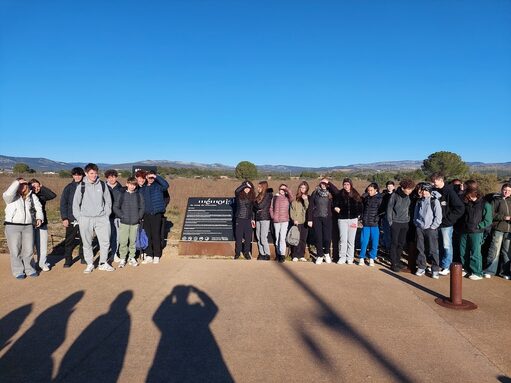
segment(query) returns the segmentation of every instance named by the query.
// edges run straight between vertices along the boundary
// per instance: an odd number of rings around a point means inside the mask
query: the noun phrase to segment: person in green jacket
[[[461,219],[460,255],[464,270],[463,276],[470,272],[469,280],[481,280],[483,275],[482,270],[482,259],[481,248],[483,240],[484,229],[491,225],[493,218],[493,210],[490,204],[485,201],[479,190],[477,182],[473,180],[467,181],[463,201],[465,205],[465,211]]]

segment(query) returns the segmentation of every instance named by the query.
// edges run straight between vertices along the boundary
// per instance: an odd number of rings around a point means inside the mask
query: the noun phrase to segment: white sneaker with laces
[[[414,274],[417,276],[424,276],[426,272],[426,270],[424,269],[417,269],[416,273]]]
[[[131,258],[128,262],[129,265],[133,267],[137,267],[138,266],[138,262],[135,260],[137,259]]]
[[[440,270],[439,273],[440,275],[445,276],[446,276],[450,274],[450,270],[448,268],[444,268]]]
[[[307,259],[304,257],[302,257],[298,260],[301,262],[307,262]]]
[[[114,262],[119,263],[121,262],[121,258],[116,254],[114,256]]]
[[[316,259],[315,264],[320,265],[323,261],[323,257],[319,257],[319,255]]]
[[[492,275],[488,273],[485,273],[483,274],[484,278],[490,279],[492,276]]]
[[[374,267],[375,263],[373,259],[370,259],[369,261],[369,265],[370,267]]]
[[[48,264],[47,266],[46,264],[42,266],[41,269],[43,272],[47,272],[50,271],[50,267],[49,269]]]
[[[156,264],[160,263],[160,257],[154,257],[153,259],[153,263]]]
[[[126,262],[123,258],[119,263],[119,266],[117,267],[122,268],[126,265]]]
[[[91,273],[94,269],[94,265],[92,264],[88,264],[85,270],[84,269],[84,273],[87,273],[85,274]]]
[[[342,265],[346,263],[347,262],[340,259],[337,261],[338,266],[339,265]]]
[[[293,257],[292,260],[294,262],[298,262],[298,258],[297,257]]]
[[[365,266],[365,259],[363,258],[361,258],[358,263],[359,266]]]
[[[482,280],[483,278],[483,277],[473,274],[472,273],[469,277],[469,279],[474,280]]]
[[[329,254],[325,254],[324,256],[326,264],[327,263],[328,264],[332,263],[332,262],[331,258]]]
[[[99,265],[98,270],[102,271],[106,271],[111,272],[116,270],[106,262],[104,263]]]
[[[142,264],[146,264],[153,263],[153,257],[149,256],[145,256],[144,261],[143,259]]]
[[[468,273],[464,270],[462,270],[462,277],[465,277],[467,274]]]
[[[352,260],[348,260],[347,263],[349,265],[353,265],[354,263],[354,261]]]

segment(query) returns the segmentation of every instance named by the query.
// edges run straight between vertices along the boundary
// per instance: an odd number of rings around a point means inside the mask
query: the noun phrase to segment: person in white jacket
[[[10,254],[11,266],[11,270],[14,277],[18,279],[23,279],[27,276],[33,277],[37,277],[38,275],[32,264],[33,260],[34,238],[33,227],[40,227],[44,219],[42,207],[38,198],[30,189],[27,181],[22,178],[17,178],[3,194],[3,198],[6,204],[5,213],[5,234]]]

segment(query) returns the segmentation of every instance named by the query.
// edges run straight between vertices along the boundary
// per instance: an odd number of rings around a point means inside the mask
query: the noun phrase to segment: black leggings
[[[235,255],[241,255],[241,251],[244,254],[248,254],[251,250],[251,245],[253,233],[253,229],[251,225],[251,219],[246,219],[236,218],[235,229]]]
[[[161,231],[162,213],[158,213],[156,214],[144,214],[144,222],[143,227],[146,232],[148,239],[148,246],[146,250],[147,256],[154,257],[161,257],[162,253],[161,242]]]
[[[322,257],[326,254],[330,254],[330,246],[332,235],[332,221],[331,217],[314,217],[313,220],[313,228],[316,240],[316,251],[318,257]]]
[[[399,266],[402,252],[406,243],[407,234],[409,225],[409,223],[400,223],[394,222],[391,227],[391,251],[390,251],[392,267],[396,268]]]

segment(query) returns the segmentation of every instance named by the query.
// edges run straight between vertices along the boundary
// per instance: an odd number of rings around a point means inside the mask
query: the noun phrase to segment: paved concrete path
[[[448,310],[434,303],[434,297],[449,294],[449,278],[433,279],[404,274],[394,275],[381,266],[369,267],[268,262],[216,259],[194,259],[168,255],[160,264],[121,269],[111,273],[97,271],[85,276],[82,265],[76,264],[70,269],[63,269],[61,262],[38,278],[17,281],[10,274],[8,255],[0,255],[0,382],[199,382],[511,382],[511,282],[496,278],[476,282],[464,279],[464,298],[479,304],[479,310],[462,312]]]

